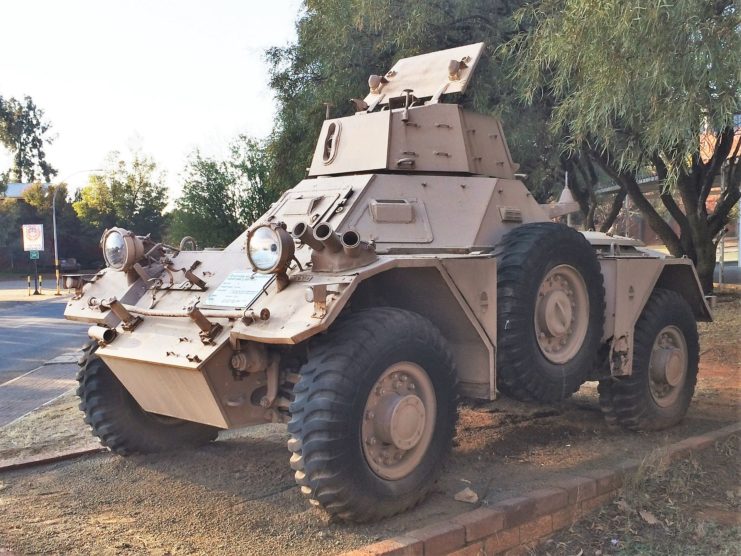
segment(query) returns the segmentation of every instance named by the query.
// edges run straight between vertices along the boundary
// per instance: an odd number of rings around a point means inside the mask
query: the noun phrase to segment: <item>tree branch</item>
[[[692,182],[693,175],[691,174],[680,174],[677,180],[676,185],[684,206],[686,215],[695,214],[699,214],[698,192],[695,186]]]
[[[739,166],[741,166],[741,160],[738,159],[741,154],[741,134],[740,132],[733,152],[729,155],[728,162],[729,167],[727,173],[725,187],[732,187],[737,186],[739,181],[736,176]]]
[[[712,215],[708,220],[708,226],[711,237],[715,237],[721,230],[726,223],[730,212],[735,205],[741,198],[741,190],[737,187],[732,187],[726,189],[717,203]]]
[[[660,198],[663,204],[670,214],[679,225],[683,234],[688,231],[689,223],[686,216],[681,210],[670,193],[664,190],[663,186],[660,194]],[[658,154],[654,154],[650,157],[656,170],[658,178],[664,183],[668,174],[666,166],[662,158]]]
[[[683,213],[670,193],[664,192],[660,194],[661,201],[668,211],[684,232],[689,227],[689,222],[685,214]]]
[[[600,226],[599,231],[604,233],[608,232],[614,223],[622,208],[627,194],[624,188],[621,187],[619,191],[617,192],[613,201],[609,212],[604,222]]]
[[[704,166],[703,171],[701,190],[699,194],[699,205],[704,206],[711,189],[714,178],[721,168],[730,153],[734,140],[734,130],[732,126],[727,126],[716,138],[712,156],[708,164]]]
[[[608,154],[592,150],[592,154],[603,169],[612,179],[621,184],[635,204],[647,220],[650,226],[667,247],[673,256],[678,257],[685,254],[685,250],[679,238],[672,229],[657,212],[640,190],[640,188],[633,175],[617,168],[612,165]]]

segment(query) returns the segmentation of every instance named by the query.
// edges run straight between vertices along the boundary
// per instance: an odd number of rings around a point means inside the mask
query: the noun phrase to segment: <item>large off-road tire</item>
[[[144,411],[123,386],[104,362],[96,354],[97,344],[91,341],[83,349],[83,355],[79,362],[77,395],[80,399],[79,409],[84,412],[84,420],[91,427],[93,434],[99,438],[102,445],[119,454],[125,456],[137,453],[149,453],[199,445],[215,440],[219,429],[211,426],[158,415]]]
[[[627,377],[606,379],[599,382],[600,405],[608,423],[639,431],[659,430],[673,426],[682,420],[686,413],[694,393],[697,377],[699,358],[699,345],[696,321],[691,308],[682,296],[673,291],[657,288],[650,297],[635,327],[632,367],[632,374]]]
[[[300,379],[294,388],[295,400],[290,404],[291,419],[287,427],[291,437],[288,443],[296,481],[312,503],[344,520],[360,522],[380,519],[407,510],[421,501],[433,486],[441,470],[441,463],[450,450],[457,415],[456,394],[457,379],[450,350],[437,328],[418,314],[394,308],[373,308],[350,314],[336,322],[327,334],[317,338],[310,344],[308,361],[300,368]]]
[[[522,225],[505,235],[494,251],[497,261],[497,309],[498,313],[497,386],[502,393],[517,399],[549,402],[562,400],[578,390],[597,363],[604,322],[605,305],[603,279],[595,251],[581,233],[564,225],[546,222]]]

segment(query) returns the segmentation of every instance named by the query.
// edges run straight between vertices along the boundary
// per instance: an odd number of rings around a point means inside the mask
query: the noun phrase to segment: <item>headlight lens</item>
[[[114,229],[108,232],[104,240],[103,252],[106,262],[110,267],[118,270],[123,268],[127,258],[128,249],[122,234],[118,230]]]
[[[267,227],[259,227],[251,237],[249,249],[250,258],[255,266],[260,270],[265,271],[273,268],[280,259],[280,240],[276,232]]]
[[[248,257],[254,269],[262,273],[281,272],[285,270],[293,257],[295,245],[292,236],[283,228],[276,225],[261,225],[256,228],[248,235],[247,250]]]
[[[105,261],[110,268],[120,271],[127,271],[144,256],[144,244],[143,239],[124,229],[116,227],[105,231],[101,239],[101,245]]]

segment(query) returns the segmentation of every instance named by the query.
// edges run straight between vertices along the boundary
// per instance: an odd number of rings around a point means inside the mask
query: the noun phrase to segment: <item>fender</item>
[[[605,329],[603,339],[610,344],[609,363],[610,372],[614,376],[626,376],[632,373],[633,346],[635,325],[653,290],[657,287],[676,291],[685,298],[699,321],[711,321],[712,317],[710,309],[704,297],[695,268],[689,259],[633,257],[619,258],[601,257],[600,262],[605,283],[606,301]],[[650,250],[639,250],[649,255],[658,255]]]
[[[267,308],[271,319],[236,323],[229,336],[232,345],[244,340],[270,344],[296,345],[327,330],[350,303],[365,304],[373,294],[371,290],[383,290],[383,303],[417,312],[433,322],[450,342],[455,356],[463,394],[491,400],[496,396],[495,351],[496,335],[496,279],[496,260],[488,255],[432,255],[380,256],[377,261],[350,274],[298,273],[292,274],[290,285],[280,292],[280,297],[273,306],[269,293],[254,306],[255,313]]]

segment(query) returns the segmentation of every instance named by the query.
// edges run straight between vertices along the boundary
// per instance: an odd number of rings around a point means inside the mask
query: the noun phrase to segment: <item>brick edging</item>
[[[640,460],[626,460],[613,468],[587,471],[560,481],[553,486],[529,492],[524,495],[472,510],[438,523],[344,553],[347,556],[426,556],[442,554],[453,554],[457,556],[469,556],[505,554],[520,554],[554,532],[571,525],[580,518],[613,499],[622,485],[624,478],[635,473],[641,465]],[[741,422],[711,432],[681,440],[660,450],[667,462],[677,461],[694,452],[703,450],[741,431]]]

